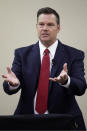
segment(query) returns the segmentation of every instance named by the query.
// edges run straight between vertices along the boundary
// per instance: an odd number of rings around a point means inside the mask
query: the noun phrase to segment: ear
[[[61,31],[60,30],[60,24],[58,24],[57,27],[57,32]]]

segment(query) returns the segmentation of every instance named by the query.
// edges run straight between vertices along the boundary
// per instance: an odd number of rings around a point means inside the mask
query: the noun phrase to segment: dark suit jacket
[[[52,77],[58,76],[63,68],[64,63],[67,63],[68,67],[68,75],[69,75],[71,80],[69,88],[66,88],[62,86],[57,83],[50,81],[49,85],[48,104],[48,112],[51,113],[65,114],[81,115],[81,112],[79,107],[75,99],[75,95],[77,95],[79,96],[84,94],[86,87],[86,83],[84,77],[84,65],[83,61],[84,57],[84,53],[81,51],[68,46],[63,44],[59,41],[59,43],[56,51],[52,68],[50,75]],[[15,50],[15,56],[12,67],[12,70],[16,75],[20,81],[20,83],[21,83],[19,88],[13,91],[11,91],[9,90],[9,86],[7,82],[3,82],[5,83],[3,84],[5,92],[11,95],[12,94],[16,93],[20,88],[21,90],[21,94],[20,98],[15,114],[33,114],[34,112],[34,98],[37,88],[40,71],[41,62],[40,61],[40,54],[38,41],[36,44],[25,47],[20,48]]]

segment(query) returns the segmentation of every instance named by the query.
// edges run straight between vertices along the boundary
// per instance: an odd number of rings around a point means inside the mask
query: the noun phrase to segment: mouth
[[[49,35],[45,33],[40,35],[44,36],[42,37],[48,37]]]

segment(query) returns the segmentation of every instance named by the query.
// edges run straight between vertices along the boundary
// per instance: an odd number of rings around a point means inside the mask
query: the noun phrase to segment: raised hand
[[[20,82],[19,81],[15,74],[13,73],[9,67],[7,67],[7,71],[8,71],[7,75],[2,75],[2,76],[7,83],[8,81],[10,85],[14,86],[18,86]]]
[[[67,83],[68,79],[68,73],[67,64],[66,62],[63,66],[63,70],[61,72],[59,76],[53,78],[49,78],[49,80],[51,80],[55,82],[61,83],[62,85]]]

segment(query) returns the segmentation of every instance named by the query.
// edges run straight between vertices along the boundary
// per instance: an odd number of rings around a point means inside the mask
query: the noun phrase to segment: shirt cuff
[[[12,87],[9,83],[8,81],[9,87],[10,90],[14,90],[18,88],[20,86],[20,82],[19,81],[19,85],[14,87],[13,85]]]

